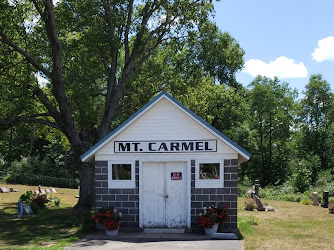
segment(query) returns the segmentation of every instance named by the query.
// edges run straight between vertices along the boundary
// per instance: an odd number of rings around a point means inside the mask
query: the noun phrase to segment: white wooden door
[[[186,162],[148,162],[142,164],[142,203],[143,227],[157,227],[180,228],[187,226],[188,208],[188,200],[189,190],[187,185],[188,181],[187,166]]]

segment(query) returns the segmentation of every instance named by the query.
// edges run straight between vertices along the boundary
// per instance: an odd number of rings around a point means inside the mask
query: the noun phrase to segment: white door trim
[[[188,172],[186,181],[188,186],[188,195],[187,193],[188,198],[187,203],[188,210],[187,217],[188,215],[187,222],[187,228],[191,228],[191,167],[190,160],[171,159],[165,160],[153,159],[149,159],[147,160],[139,160],[139,227],[141,228],[145,227],[142,225],[144,224],[143,219],[143,191],[143,185],[142,181],[143,179],[142,177],[143,173],[142,166],[143,168],[143,163],[148,162],[146,163],[159,162],[163,163],[174,162],[185,162],[187,167],[187,172]]]

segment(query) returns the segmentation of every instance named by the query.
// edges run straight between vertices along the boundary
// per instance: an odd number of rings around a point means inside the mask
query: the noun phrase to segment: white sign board
[[[217,140],[165,140],[161,141],[114,141],[114,152],[117,153],[189,153],[212,152],[217,152]]]

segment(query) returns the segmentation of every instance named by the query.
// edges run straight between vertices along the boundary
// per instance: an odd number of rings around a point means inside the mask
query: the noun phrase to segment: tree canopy
[[[209,21],[210,14],[213,10],[212,0],[135,1],[131,0],[123,1],[60,1],[56,3],[51,0],[14,1],[1,1],[0,36],[0,50],[2,58],[1,71],[6,73],[1,78],[3,101],[8,108],[2,111],[0,125],[3,131],[18,124],[25,123],[38,123],[61,131],[71,146],[81,183],[79,206],[91,206],[93,198],[92,188],[93,180],[93,167],[81,163],[80,156],[93,144],[107,135],[112,127],[162,89],[166,88],[176,92],[183,88],[193,79],[197,79],[193,86],[203,81],[207,75],[227,85],[235,85],[234,75],[243,65],[243,52],[237,43],[229,34],[220,32],[214,24]],[[209,34],[211,43],[207,43]]]
[[[235,74],[243,68],[244,50],[230,34],[219,30],[210,19],[213,8],[212,0],[150,0],[140,1],[126,0],[118,1],[102,0],[73,1],[31,0],[0,0],[0,106],[0,146],[5,159],[10,163],[25,157],[38,157],[42,160],[49,158],[59,167],[59,154],[69,156],[81,182],[81,191],[78,206],[91,207],[94,196],[93,189],[93,167],[89,164],[83,164],[79,158],[82,154],[162,90],[166,90],[200,116],[253,154],[250,161],[240,167],[240,178],[260,179],[263,185],[280,184],[294,177],[296,183],[309,178],[310,183],[315,181],[319,172],[333,167],[333,94],[327,82],[319,75],[312,75],[302,100],[297,100],[296,92],[285,83],[276,78],[256,77],[246,89],[236,81]],[[60,145],[52,147],[55,151],[50,152],[50,145]],[[309,174],[302,174],[306,168]]]

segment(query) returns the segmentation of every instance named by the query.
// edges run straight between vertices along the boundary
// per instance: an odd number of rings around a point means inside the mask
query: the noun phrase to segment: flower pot
[[[116,236],[118,233],[119,229],[115,230],[113,230],[105,229],[106,235],[109,236]]]
[[[211,234],[216,233],[218,228],[219,224],[214,224],[212,228],[204,228],[206,234],[209,235],[213,235]]]

